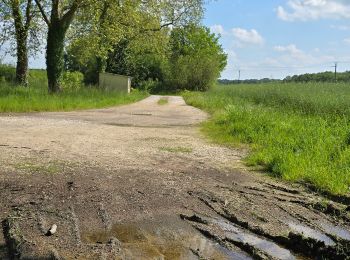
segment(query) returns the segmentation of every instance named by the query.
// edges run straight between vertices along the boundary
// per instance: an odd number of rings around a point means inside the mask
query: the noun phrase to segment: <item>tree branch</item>
[[[55,23],[54,22],[53,20],[57,20],[56,21],[60,20],[59,7],[59,0],[52,0],[51,11],[51,23]]]
[[[48,26],[50,25],[50,21],[47,16],[42,6],[39,1],[40,0],[35,0],[35,1],[37,5],[44,20]]]
[[[32,0],[28,0],[27,2],[26,11],[26,21],[24,26],[26,31],[28,31],[28,29],[29,29],[32,17],[33,17],[31,13],[32,4]]]
[[[79,7],[79,6],[82,1],[80,0],[75,0],[69,9],[63,16],[61,19],[62,23],[66,24],[70,24],[71,21],[75,13]]]

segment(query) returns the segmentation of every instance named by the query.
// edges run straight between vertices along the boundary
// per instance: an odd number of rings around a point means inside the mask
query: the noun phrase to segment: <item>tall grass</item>
[[[58,94],[52,95],[48,94],[47,86],[46,73],[44,70],[31,70],[29,77],[29,86],[27,88],[15,85],[6,80],[0,80],[0,112],[24,112],[47,111],[65,111],[81,109],[98,108],[135,102],[147,96],[146,92],[135,91],[129,95],[111,91],[104,91],[94,87],[86,86],[82,86],[78,88],[70,88]]]
[[[248,165],[260,166],[274,175],[292,181],[307,182],[320,190],[336,194],[348,194],[350,185],[350,85],[345,83],[335,84],[330,83],[290,84],[279,84],[243,85],[219,86],[205,93],[184,92],[184,97],[188,103],[206,110],[213,114],[212,119],[203,125],[203,131],[216,141],[221,143],[234,145],[247,144],[251,147],[251,152],[247,160]]]

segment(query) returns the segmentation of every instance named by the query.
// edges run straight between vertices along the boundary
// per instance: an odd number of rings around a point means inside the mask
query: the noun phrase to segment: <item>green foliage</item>
[[[157,103],[159,104],[157,105],[167,105],[168,103],[168,98],[160,98]]]
[[[129,95],[127,95],[112,91],[105,91],[92,87],[82,87],[78,89],[71,88],[54,95],[48,94],[47,87],[47,79],[45,70],[31,70],[29,76],[29,88],[18,86],[5,82],[0,84],[0,112],[25,112],[48,111],[67,111],[80,109],[99,108],[130,103],[140,100],[148,95],[146,92],[134,91]],[[69,76],[78,80],[82,77],[78,74],[74,73]]]
[[[224,85],[241,84],[253,84],[270,83],[280,83],[283,81],[279,79],[261,78],[263,79],[254,79],[236,80],[220,79],[219,78],[218,83]]]
[[[169,77],[167,80],[172,89],[204,91],[210,88],[225,67],[227,62],[227,56],[219,43],[219,38],[214,34],[212,34],[208,28],[191,24],[182,28],[176,28],[171,32],[170,41],[171,56],[170,61],[170,72]]]
[[[161,85],[162,83],[156,80],[148,79],[149,80],[141,81],[139,84],[138,89],[144,91],[151,93],[157,93],[161,89]]]
[[[34,3],[34,1],[22,0],[4,0],[0,2],[0,18],[1,24],[0,39],[0,43],[6,42],[9,43],[9,47],[5,49],[13,54],[16,52],[17,39],[16,39],[19,33],[24,33],[27,38],[26,44],[28,48],[30,54],[34,56],[42,48],[41,39],[45,32],[45,30],[43,30],[42,21],[38,12],[37,7]],[[17,31],[15,30],[17,25]],[[30,19],[26,18],[30,17]]]
[[[0,64],[0,78],[1,78],[0,82],[7,85],[13,84],[15,83],[16,75],[16,68],[11,65],[4,64]],[[29,83],[37,84],[35,83],[41,81],[45,87],[47,85],[45,81],[47,80],[46,72],[45,70],[37,69],[33,69],[29,71]]]
[[[68,90],[70,91],[74,91],[78,90],[83,87],[83,84],[84,76],[82,73],[78,72],[65,72],[64,74],[63,72],[62,83],[62,87],[64,91]]]
[[[118,74],[133,76],[133,86],[138,87],[144,82],[149,80],[162,81],[167,67],[169,26],[181,26],[193,22],[199,22],[203,14],[203,0],[160,1],[155,0],[145,1],[123,1],[123,5],[110,0],[103,1],[96,1],[90,5],[86,5],[78,15],[73,27],[73,33],[79,33],[79,37],[75,37],[70,43],[67,49],[66,62],[66,70],[78,70],[84,73],[86,83],[97,83],[98,73],[104,71]]]
[[[350,110],[348,105],[350,101],[350,87],[346,84],[272,84],[250,85],[219,86],[205,93],[184,92],[187,103],[205,109],[214,115],[212,119],[203,125],[203,131],[216,141],[225,144],[237,145],[242,143],[250,146],[251,152],[247,160],[248,165],[260,166],[274,175],[292,181],[304,181],[323,191],[335,194],[349,194],[350,180]]]
[[[133,87],[156,90],[164,88],[166,79],[170,79],[170,47],[169,43],[170,35],[170,25],[174,28],[182,28],[191,23],[198,25],[203,14],[203,7],[204,1],[200,0],[160,1],[153,0],[147,1],[124,1],[122,5],[109,0],[95,2],[91,5],[86,5],[79,14],[71,32],[79,33],[79,37],[73,38],[69,43],[66,55],[66,69],[72,71],[78,70],[84,74],[85,83],[96,84],[98,73],[104,71],[133,77]],[[211,57],[207,57],[206,64],[216,63]],[[202,70],[202,77],[198,76],[197,80],[207,77],[207,73]],[[196,60],[197,64],[202,64],[204,60],[201,55],[201,61]],[[169,84],[173,89],[177,89],[168,80]]]
[[[138,37],[140,38],[130,40],[126,39],[118,43],[114,48],[114,52],[109,54],[106,70],[107,72],[125,75],[129,75],[133,77],[133,86],[140,87],[144,82],[151,81],[157,82],[164,80],[164,75],[166,72],[168,59],[167,61],[167,47],[168,40],[167,35],[164,30],[158,32],[153,32],[149,34]]]
[[[0,81],[3,81],[14,82],[16,77],[16,70],[13,66],[9,65],[3,64],[0,63],[0,77],[2,80]]]
[[[40,48],[41,43],[39,39],[43,31],[40,26],[40,20],[38,15],[38,11],[32,0],[11,0],[5,1],[0,1],[0,23],[1,27],[0,36],[0,45],[6,42],[10,47],[6,49],[11,53],[16,55],[17,60],[16,65],[16,82],[25,86],[28,84],[28,55],[36,53]]]

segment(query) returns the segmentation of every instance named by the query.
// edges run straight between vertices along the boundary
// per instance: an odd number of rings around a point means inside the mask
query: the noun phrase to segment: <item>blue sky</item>
[[[288,75],[331,70],[335,60],[339,62],[338,67],[340,71],[350,70],[350,0],[216,0],[207,4],[204,22],[212,31],[221,35],[220,41],[229,56],[228,66],[222,74],[222,78],[237,79],[239,70],[241,70],[241,79],[270,77],[275,78],[283,78]]]
[[[350,70],[350,0],[213,0],[209,0],[206,9],[204,24],[210,27],[212,31],[221,35],[220,41],[229,57],[227,67],[222,74],[222,78],[237,79],[239,69],[241,73],[241,79],[270,77],[275,78],[283,78],[288,75],[316,72],[329,70],[333,70],[334,62],[339,61],[339,71]],[[30,68],[45,68],[44,52],[45,45],[42,53],[30,59]],[[15,64],[15,59],[9,56],[3,57],[3,61]]]

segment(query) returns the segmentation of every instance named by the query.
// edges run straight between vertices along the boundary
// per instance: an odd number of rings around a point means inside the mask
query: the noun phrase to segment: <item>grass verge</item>
[[[129,95],[111,91],[106,91],[98,89],[94,87],[84,86],[74,89],[67,89],[58,94],[50,95],[47,90],[47,84],[45,71],[40,71],[32,70],[29,79],[30,87],[26,88],[20,86],[16,86],[3,80],[0,83],[0,112],[27,112],[50,111],[65,111],[95,108],[100,108],[131,103],[142,99],[146,97],[149,93],[138,91],[134,91]]]
[[[252,150],[246,161],[248,165],[261,167],[275,176],[287,180],[308,183],[320,191],[338,195],[349,195],[350,179],[350,88],[348,84],[315,83],[311,84],[272,84],[219,86],[205,93],[190,92],[182,93],[187,103],[205,110],[212,114],[212,119],[203,124],[203,131],[217,143],[235,145],[248,144]]]

